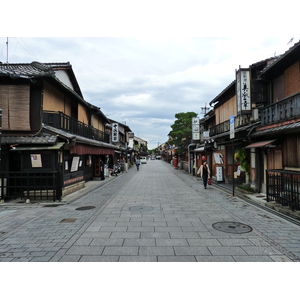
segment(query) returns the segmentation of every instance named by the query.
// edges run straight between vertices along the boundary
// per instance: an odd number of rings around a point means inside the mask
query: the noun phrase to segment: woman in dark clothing
[[[207,161],[203,161],[203,164],[202,164],[197,172],[198,176],[200,173],[200,176],[203,180],[204,188],[206,189],[208,178],[210,178],[210,171],[209,167],[206,162]]]
[[[105,180],[104,169],[104,164],[101,158],[100,160],[100,174],[101,180]]]

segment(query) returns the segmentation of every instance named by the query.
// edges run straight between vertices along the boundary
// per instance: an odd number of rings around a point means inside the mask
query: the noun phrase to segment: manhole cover
[[[67,218],[69,219],[64,219],[59,222],[61,223],[72,223],[76,221],[76,219],[74,218]]]
[[[90,210],[95,208],[95,206],[85,206],[81,207],[75,209],[77,210]]]
[[[217,230],[228,233],[239,234],[247,233],[252,231],[252,228],[249,226],[248,225],[236,222],[217,222],[219,223],[215,223],[211,226]]]
[[[150,206],[134,206],[129,208],[130,211],[139,212],[145,212],[153,210],[154,208]]]

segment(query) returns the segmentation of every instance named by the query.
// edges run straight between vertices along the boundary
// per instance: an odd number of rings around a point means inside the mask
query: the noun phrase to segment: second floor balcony
[[[109,134],[106,133],[97,129],[92,126],[83,123],[61,112],[53,111],[43,111],[43,123],[44,123],[55,128],[60,129],[69,133],[91,139],[107,143],[109,143]]]
[[[292,96],[266,106],[262,108],[260,112],[261,114],[261,125],[267,125],[281,122],[290,120],[295,118],[300,117],[300,93],[299,93]]]
[[[211,137],[224,133],[228,132],[229,135],[230,129],[230,120],[228,120],[226,121],[221,123],[214,126],[209,129],[209,136]],[[234,121],[235,119],[235,122],[234,127],[237,128],[250,124],[251,120],[251,115],[249,114],[245,114],[247,115],[243,115],[235,116]]]

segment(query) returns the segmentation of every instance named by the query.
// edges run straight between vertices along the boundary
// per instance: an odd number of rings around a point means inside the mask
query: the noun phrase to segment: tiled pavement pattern
[[[213,185],[204,190],[201,180],[180,170],[176,170],[170,165],[162,161],[155,160],[141,166],[139,171],[131,167],[128,172],[109,181],[88,183],[86,188],[62,200],[68,204],[52,207],[30,204],[19,206],[0,206],[0,261],[77,262],[218,262],[246,262],[300,261],[300,227],[229,194]],[[224,221],[239,222],[250,226],[254,229],[250,233],[236,234],[223,232],[212,228],[214,223]],[[95,207],[87,210],[75,210],[87,206]]]

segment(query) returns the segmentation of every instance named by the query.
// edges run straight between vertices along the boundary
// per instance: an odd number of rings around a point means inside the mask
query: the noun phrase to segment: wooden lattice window
[[[0,108],[2,108],[2,130],[17,131],[30,131],[30,85],[0,85]]]

